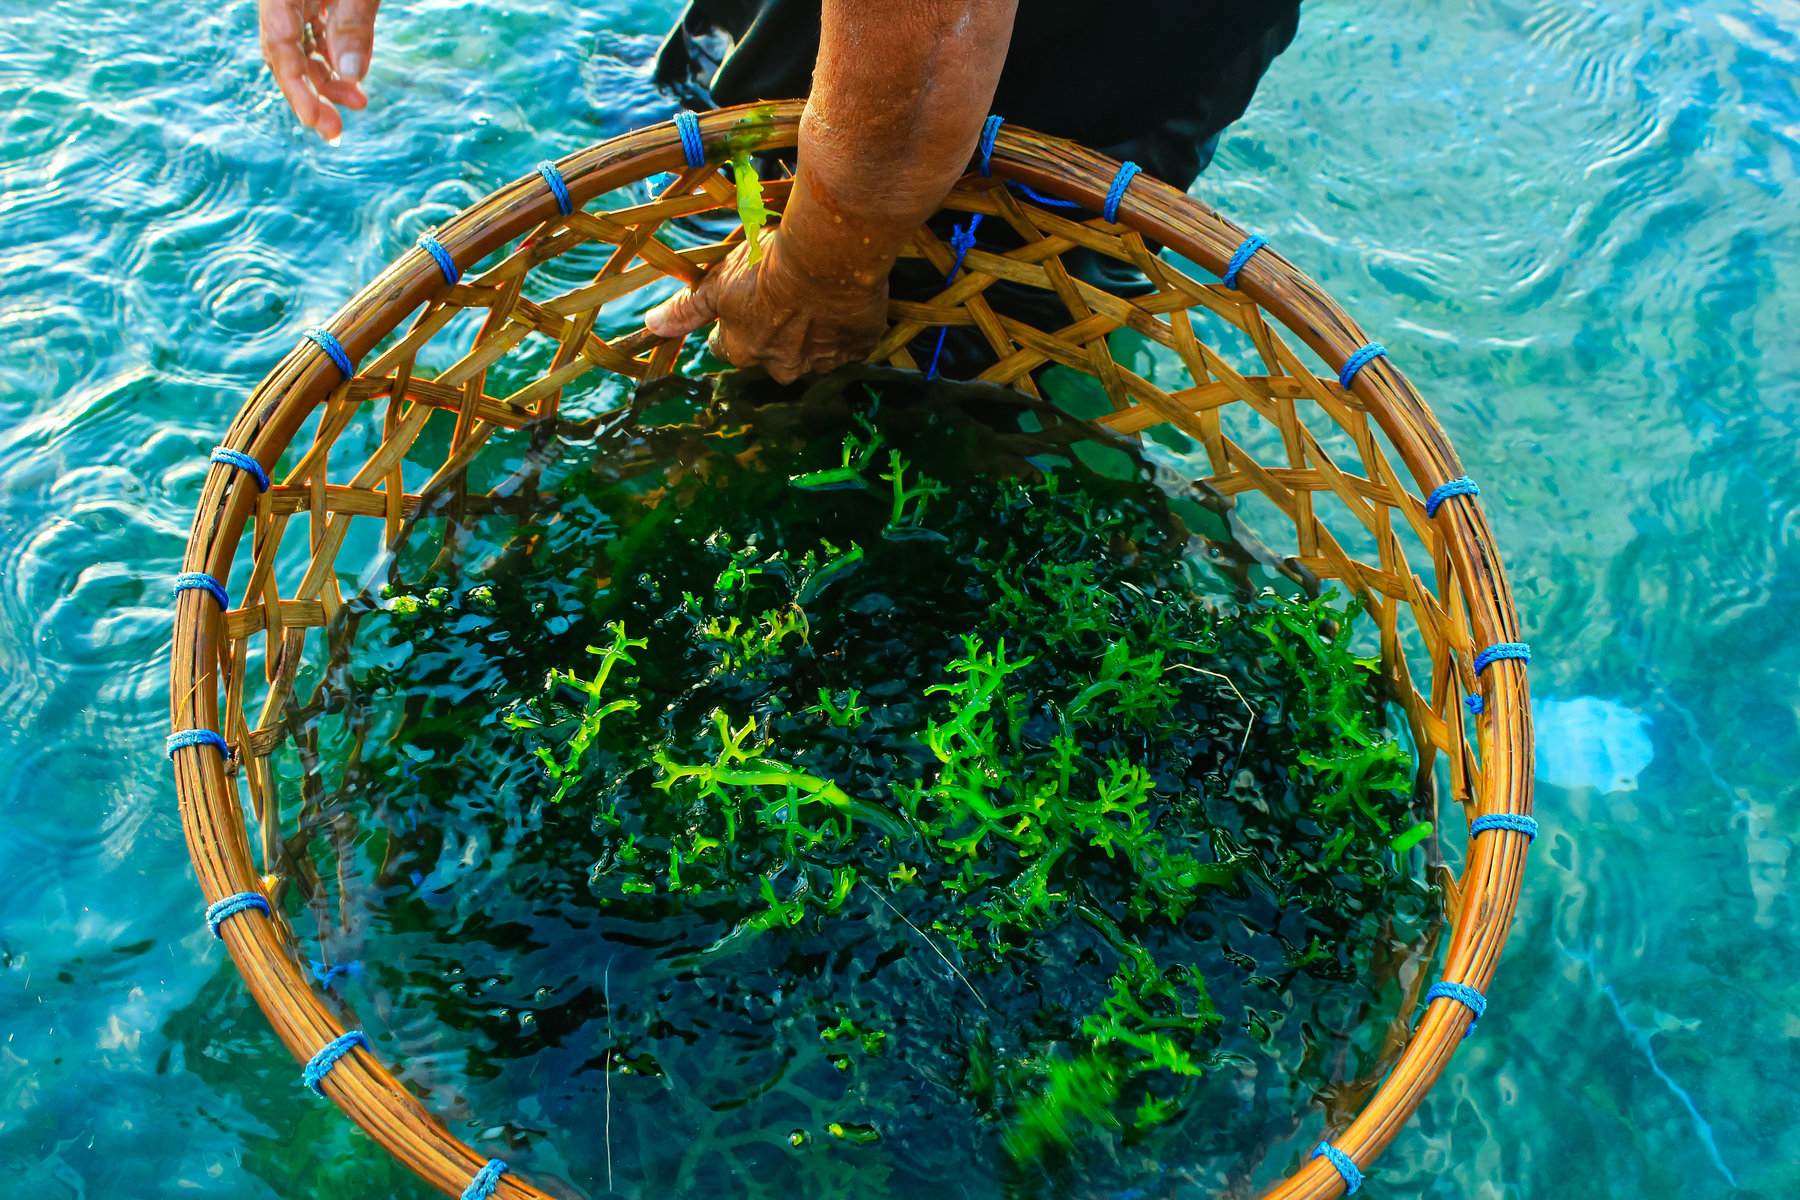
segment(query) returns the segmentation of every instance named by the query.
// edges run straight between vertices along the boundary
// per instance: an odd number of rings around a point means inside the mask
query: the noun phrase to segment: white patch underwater
[[[1638,777],[1654,758],[1649,718],[1614,701],[1584,695],[1570,700],[1533,699],[1532,706],[1536,738],[1536,777],[1561,788],[1595,788],[1602,793],[1635,790]]]

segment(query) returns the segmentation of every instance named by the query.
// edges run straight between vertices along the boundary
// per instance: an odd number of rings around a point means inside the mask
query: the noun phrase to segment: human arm
[[[380,0],[257,0],[262,55],[291,109],[302,123],[334,145],[343,132],[343,122],[335,104],[357,111],[367,107],[367,97],[361,85],[372,55],[375,19]],[[309,48],[305,35],[310,28],[314,42]]]
[[[824,0],[819,54],[810,97],[800,122],[797,175],[780,225],[763,239],[763,255],[753,264],[743,246],[713,269],[700,284],[652,310],[645,319],[653,334],[683,336],[718,318],[714,349],[735,366],[763,365],[778,382],[830,369],[868,353],[886,328],[887,276],[909,236],[933,213],[970,161],[1005,61],[1017,0]]]

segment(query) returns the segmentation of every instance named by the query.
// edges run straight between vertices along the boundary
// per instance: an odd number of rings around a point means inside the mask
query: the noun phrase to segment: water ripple
[[[1298,38],[1197,190],[1326,284],[1422,387],[1479,479],[1520,599],[1540,697],[1600,697],[1647,720],[1653,753],[1630,792],[1539,782],[1540,841],[1489,1016],[1381,1166],[1388,1195],[1559,1197],[1571,1178],[1605,1179],[1614,1193],[1711,1199],[1790,1194],[1800,1091],[1800,951],[1793,936],[1800,807],[1800,650],[1790,632],[1800,596],[1800,349],[1800,179],[1800,4],[1782,0],[1669,5],[1642,0],[1406,0],[1379,13],[1346,0],[1308,0]],[[679,4],[505,0],[474,19],[452,0],[388,0],[369,86],[375,102],[334,151],[294,128],[257,61],[253,8],[0,0],[0,708],[0,1013],[0,1169],[46,1194],[413,1198],[426,1192],[294,1092],[292,1065],[203,928],[163,757],[169,595],[206,458],[242,397],[299,336],[432,225],[543,159],[670,114],[646,67]],[[447,1083],[467,1073],[461,1036],[397,1016],[392,1044],[407,1074],[478,1134],[518,1114],[478,1112]]]

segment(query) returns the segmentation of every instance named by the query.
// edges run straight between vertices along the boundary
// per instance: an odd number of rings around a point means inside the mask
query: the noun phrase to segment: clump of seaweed
[[[503,663],[480,688],[501,718],[485,775],[511,792],[502,807],[543,813],[544,854],[583,874],[586,895],[559,893],[606,937],[682,931],[660,957],[677,979],[758,979],[783,1016],[758,1025],[709,984],[690,1005],[669,995],[631,1016],[607,997],[605,1066],[665,1078],[702,1010],[727,1013],[747,1097],[775,1052],[784,1084],[821,1098],[809,1126],[768,1128],[790,1153],[918,1141],[922,1111],[963,1110],[970,1117],[954,1145],[998,1147],[1009,1172],[1046,1169],[1198,1119],[1260,1049],[1289,1072],[1320,1071],[1321,1034],[1302,1036],[1287,1014],[1307,1004],[1314,1020],[1366,971],[1370,951],[1417,938],[1431,917],[1430,894],[1407,855],[1430,828],[1414,817],[1412,758],[1389,729],[1373,663],[1351,649],[1359,606],[1324,593],[1221,595],[1163,494],[1138,470],[1110,479],[1051,442],[989,429],[959,409],[893,405],[871,392],[871,404],[797,416],[780,404],[723,404],[686,429],[632,429],[593,473],[565,480],[555,518],[517,538],[481,574],[482,596],[429,603],[430,587],[391,591],[385,615],[394,644],[476,643]],[[617,464],[656,461],[680,445],[666,480]],[[374,672],[374,687],[407,690],[393,673]],[[1362,994],[1335,1010],[1351,1026]]]

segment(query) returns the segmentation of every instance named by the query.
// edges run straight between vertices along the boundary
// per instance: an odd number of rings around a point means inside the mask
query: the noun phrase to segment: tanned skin
[[[762,365],[781,383],[866,356],[886,329],[888,274],[907,239],[937,207],[968,166],[996,88],[1011,34],[1017,0],[826,0],[813,88],[800,122],[797,178],[786,211],[760,262],[750,264],[745,246],[721,263],[697,287],[650,311],[646,323],[662,337],[686,334],[717,318],[713,350],[737,366]]]
[[[257,0],[262,57],[299,122],[335,146],[343,132],[343,120],[335,105],[359,111],[367,106],[367,96],[361,85],[372,57],[378,0],[265,0]],[[305,35],[310,28],[313,44],[307,45]]]
[[[652,332],[665,337],[683,336],[717,320],[710,342],[715,352],[738,367],[761,365],[780,383],[865,357],[886,329],[889,272],[908,237],[940,204],[973,155],[1007,52],[1018,0],[823,0],[821,44],[810,95],[801,120],[796,182],[779,226],[763,238],[763,256],[753,265],[744,245],[710,271],[699,285],[650,310],[645,320]],[[299,120],[335,144],[343,124],[334,104],[361,110],[368,100],[360,85],[372,55],[377,0],[339,0],[329,8],[315,0],[259,0],[264,58]],[[303,50],[302,31],[314,29],[314,52]]]

